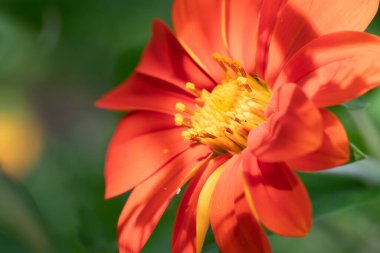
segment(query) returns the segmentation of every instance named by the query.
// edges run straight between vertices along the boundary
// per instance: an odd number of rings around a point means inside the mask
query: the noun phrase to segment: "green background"
[[[148,42],[151,31],[151,21],[155,18],[161,18],[170,24],[171,0],[60,0],[0,0],[0,108],[4,111],[17,112],[30,111],[42,125],[44,149],[38,161],[27,175],[18,179],[13,179],[0,172],[0,252],[8,253],[29,252],[117,252],[116,222],[127,196],[123,196],[110,200],[103,200],[104,190],[103,165],[108,141],[121,114],[99,110],[92,106],[95,100],[122,81],[130,74],[137,62],[144,46]],[[356,163],[343,172],[338,170],[328,174],[302,175],[313,199],[315,218],[315,223],[308,237],[295,239],[270,235],[274,253],[291,252],[380,253],[380,148],[380,88],[367,94],[359,100],[344,106],[333,108],[345,124],[351,140],[355,145],[373,158]],[[143,252],[169,252],[172,224],[180,197],[176,197]],[[380,34],[380,15],[369,27],[369,32]],[[204,252],[217,252],[216,246],[208,241]]]

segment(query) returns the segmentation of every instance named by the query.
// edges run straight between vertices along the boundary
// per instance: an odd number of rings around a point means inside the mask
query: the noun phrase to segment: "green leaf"
[[[360,161],[348,164],[325,172],[309,174],[302,173],[301,176],[307,188],[311,198],[313,206],[313,217],[315,221],[326,215],[367,202],[376,198],[380,197],[380,166],[379,162],[372,159],[365,159]]]
[[[324,174],[339,175],[348,178],[354,179],[363,183],[367,185],[373,186],[380,189],[380,161],[372,158],[368,158],[355,162],[351,163],[329,170],[320,173]]]
[[[342,104],[342,106],[349,110],[362,110],[368,108],[368,103],[363,100],[359,98],[358,99],[352,100],[348,102]]]
[[[5,231],[10,233],[20,242],[24,245],[28,252],[39,253],[50,253],[54,252],[50,237],[34,202],[30,196],[22,186],[22,185],[12,180],[3,173],[0,166],[0,228],[5,228]]]
[[[351,141],[350,143],[350,162],[354,162],[362,160],[368,158],[368,156],[354,144]]]

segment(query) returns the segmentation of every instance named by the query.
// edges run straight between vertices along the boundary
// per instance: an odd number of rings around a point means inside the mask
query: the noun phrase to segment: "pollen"
[[[185,86],[188,91],[196,96],[199,103],[195,105],[196,110],[191,110],[181,103],[176,103],[176,109],[178,112],[175,116],[175,122],[177,126],[183,126],[188,128],[181,133],[185,140],[193,141],[207,145],[217,154],[225,153],[238,154],[247,146],[247,139],[249,132],[260,124],[266,121],[265,112],[270,99],[271,93],[264,81],[255,76],[248,75],[245,70],[238,61],[223,57],[218,54],[214,54],[213,57],[226,74],[225,79],[210,92],[204,89],[198,90],[195,84],[188,82]]]

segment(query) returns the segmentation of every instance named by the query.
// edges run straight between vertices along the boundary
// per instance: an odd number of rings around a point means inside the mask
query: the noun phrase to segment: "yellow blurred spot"
[[[5,173],[15,178],[22,179],[37,161],[40,156],[42,149],[42,130],[40,125],[37,120],[30,116],[20,113],[0,112],[0,164]]]

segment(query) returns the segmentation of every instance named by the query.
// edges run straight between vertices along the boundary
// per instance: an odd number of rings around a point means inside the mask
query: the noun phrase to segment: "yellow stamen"
[[[232,74],[227,72],[229,71],[227,70],[231,69],[235,75],[243,77],[247,77],[247,73],[238,60],[232,60],[231,58],[225,57],[220,56],[218,53],[214,53],[213,56],[213,57],[219,65],[223,70],[225,72],[228,74]]]
[[[190,115],[193,115],[194,113],[194,112],[187,108],[186,105],[185,105],[182,103],[176,103],[176,110],[180,112],[184,112]]]
[[[186,90],[187,90],[193,94],[198,97],[200,95],[200,91],[197,89],[196,88],[194,83],[188,82],[185,85]]]
[[[213,56],[213,57],[222,69],[226,72],[228,71],[227,66],[226,68],[225,63],[222,57],[222,55],[221,57],[218,53],[214,53]]]
[[[178,126],[184,126],[190,128],[192,127],[191,121],[189,119],[185,119],[182,114],[177,113],[176,115],[175,113],[175,124]]]
[[[246,71],[245,70],[237,60],[235,60],[233,64],[234,64],[235,68],[238,69],[239,73],[244,77],[248,76],[247,75]]]
[[[238,61],[223,57],[218,54],[212,55],[216,61],[226,73],[226,78],[210,92],[204,89],[198,91],[194,83],[186,83],[186,89],[197,96],[197,100],[203,102],[203,106],[195,104],[195,111],[189,110],[183,103],[176,103],[176,109],[179,113],[175,115],[175,121],[176,125],[190,128],[181,133],[185,140],[190,140],[208,145],[215,153],[224,153],[239,154],[247,145],[247,138],[250,130],[256,127],[260,124],[266,121],[265,112],[271,96],[271,93],[264,82],[256,76],[249,76]],[[180,113],[185,113],[190,116],[189,120]]]

